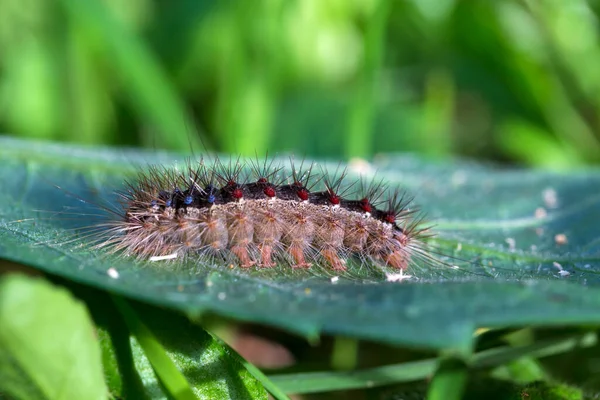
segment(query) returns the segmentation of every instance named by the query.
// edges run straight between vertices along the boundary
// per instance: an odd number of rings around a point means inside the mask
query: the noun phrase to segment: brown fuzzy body
[[[369,215],[338,207],[275,199],[248,200],[217,205],[207,208],[182,208],[177,211],[169,207],[162,210],[155,206],[148,209],[143,213],[129,214],[125,234],[117,246],[142,258],[147,258],[174,254],[183,255],[191,253],[205,254],[227,258],[234,256],[234,262],[244,268],[253,266],[272,267],[278,262],[290,264],[294,268],[308,268],[313,263],[327,264],[333,270],[344,270],[348,257],[369,258],[376,262],[400,269],[406,268],[410,257],[409,247],[401,244],[400,233],[393,230],[391,224],[374,219]]]

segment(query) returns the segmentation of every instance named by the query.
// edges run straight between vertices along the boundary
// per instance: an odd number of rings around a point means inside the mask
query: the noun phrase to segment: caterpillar
[[[121,206],[114,213],[117,217],[103,225],[94,247],[153,261],[178,258],[192,255],[222,260],[232,266],[242,268],[270,268],[280,264],[295,269],[309,269],[315,265],[334,271],[345,271],[351,259],[359,264],[387,268],[401,273],[418,259],[433,260],[425,250],[424,239],[431,235],[408,196],[400,189],[389,189],[382,180],[367,183],[363,180],[347,183],[347,170],[330,174],[322,170],[317,172],[314,164],[295,166],[292,158],[289,162],[289,170],[271,160],[240,161],[225,163],[218,159],[201,158],[197,163],[188,160],[182,170],[160,166],[151,166],[139,172],[136,178],[125,182],[125,189],[117,192]]]

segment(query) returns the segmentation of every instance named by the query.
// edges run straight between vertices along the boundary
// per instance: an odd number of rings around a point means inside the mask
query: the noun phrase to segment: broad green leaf
[[[0,280],[0,393],[6,393],[17,399],[107,399],[108,393],[103,379],[100,347],[95,337],[92,323],[84,306],[63,289],[57,288],[40,278],[30,278],[20,275],[7,275]]]
[[[260,382],[254,378],[239,356],[196,324],[191,323],[185,316],[158,307],[129,301],[85,286],[68,283],[73,292],[87,304],[97,325],[103,352],[105,378],[113,395],[120,398],[149,399],[185,399],[189,398],[206,399],[232,398],[239,399],[266,399],[264,380]]]
[[[267,271],[244,271],[224,265],[202,264],[190,260],[179,263],[142,263],[88,249],[85,238],[71,229],[100,222],[101,209],[78,200],[77,196],[98,203],[115,202],[112,190],[121,188],[122,180],[144,163],[173,164],[185,160],[183,156],[122,150],[90,149],[5,139],[0,142],[0,176],[4,185],[0,200],[0,256],[118,294],[182,311],[194,319],[208,312],[243,320],[276,326],[314,338],[321,333],[341,335],[420,347],[469,349],[475,328],[523,325],[557,325],[600,322],[600,250],[597,227],[600,222],[599,170],[586,170],[561,174],[531,170],[504,170],[476,164],[426,162],[411,156],[380,156],[366,171],[377,170],[377,176],[409,190],[436,228],[435,250],[449,265],[414,265],[407,273],[413,277],[400,283],[385,281],[385,275],[363,268],[333,282],[328,271],[294,272],[282,267]]]
[[[265,389],[244,368],[235,355],[231,353],[206,332],[177,315],[173,315],[154,308],[135,309],[127,304],[123,299],[115,298],[115,303],[131,328],[135,340],[132,340],[132,347],[136,368],[141,374],[145,385],[154,398],[160,398],[161,387],[165,387],[170,394],[169,398],[186,399],[216,399],[220,398],[251,399],[267,399]],[[189,381],[189,387],[185,387],[185,380]]]

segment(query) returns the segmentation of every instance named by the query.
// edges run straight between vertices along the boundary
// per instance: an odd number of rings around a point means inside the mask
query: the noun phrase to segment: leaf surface
[[[190,323],[185,317],[152,307],[136,307],[126,306],[125,320],[136,327],[132,329],[135,339],[131,341],[133,357],[136,367],[152,399],[164,397],[163,392],[167,382],[172,382],[176,380],[164,373],[168,363],[177,368],[170,375],[181,373],[181,377],[188,382],[192,393],[187,393],[181,386],[178,391],[169,390],[169,397],[207,399],[229,398],[242,399],[267,399],[267,394],[262,385],[252,377],[239,361],[239,356],[198,326]],[[115,302],[122,313],[125,301],[116,298]],[[156,373],[163,370],[162,374]]]
[[[39,278],[29,278],[18,275],[7,275],[0,280],[0,393],[7,393],[18,399],[107,399],[108,393],[103,379],[100,347],[96,339],[93,327],[85,306],[73,298],[66,290],[58,288]]]
[[[600,322],[600,228],[600,171],[592,169],[560,174],[533,170],[506,170],[484,165],[456,162],[438,163],[426,162],[407,155],[378,157],[367,169],[368,175],[377,170],[377,177],[406,188],[434,225],[437,236],[431,245],[447,265],[416,265],[407,272],[413,278],[400,282],[387,282],[384,276],[363,269],[333,280],[329,271],[294,272],[282,267],[267,271],[244,271],[221,264],[203,264],[190,260],[180,263],[143,263],[90,250],[85,238],[72,229],[101,222],[103,210],[79,199],[115,206],[113,190],[122,188],[122,182],[144,164],[182,164],[185,156],[129,150],[90,149],[2,138],[0,142],[0,179],[4,186],[0,199],[0,257],[30,265],[45,271],[129,297],[179,310],[194,318],[208,312],[243,320],[273,325],[313,338],[322,333],[337,334],[418,347],[469,349],[475,328],[530,324],[549,325]]]

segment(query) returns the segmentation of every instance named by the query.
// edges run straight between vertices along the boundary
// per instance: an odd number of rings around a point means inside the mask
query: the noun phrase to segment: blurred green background
[[[310,157],[371,157],[380,152],[411,151],[438,158],[456,155],[563,169],[600,162],[600,0],[245,0],[213,1],[191,0],[0,0],[0,133],[83,143],[144,146],[187,150],[196,137],[213,150],[251,155],[289,151]]]

